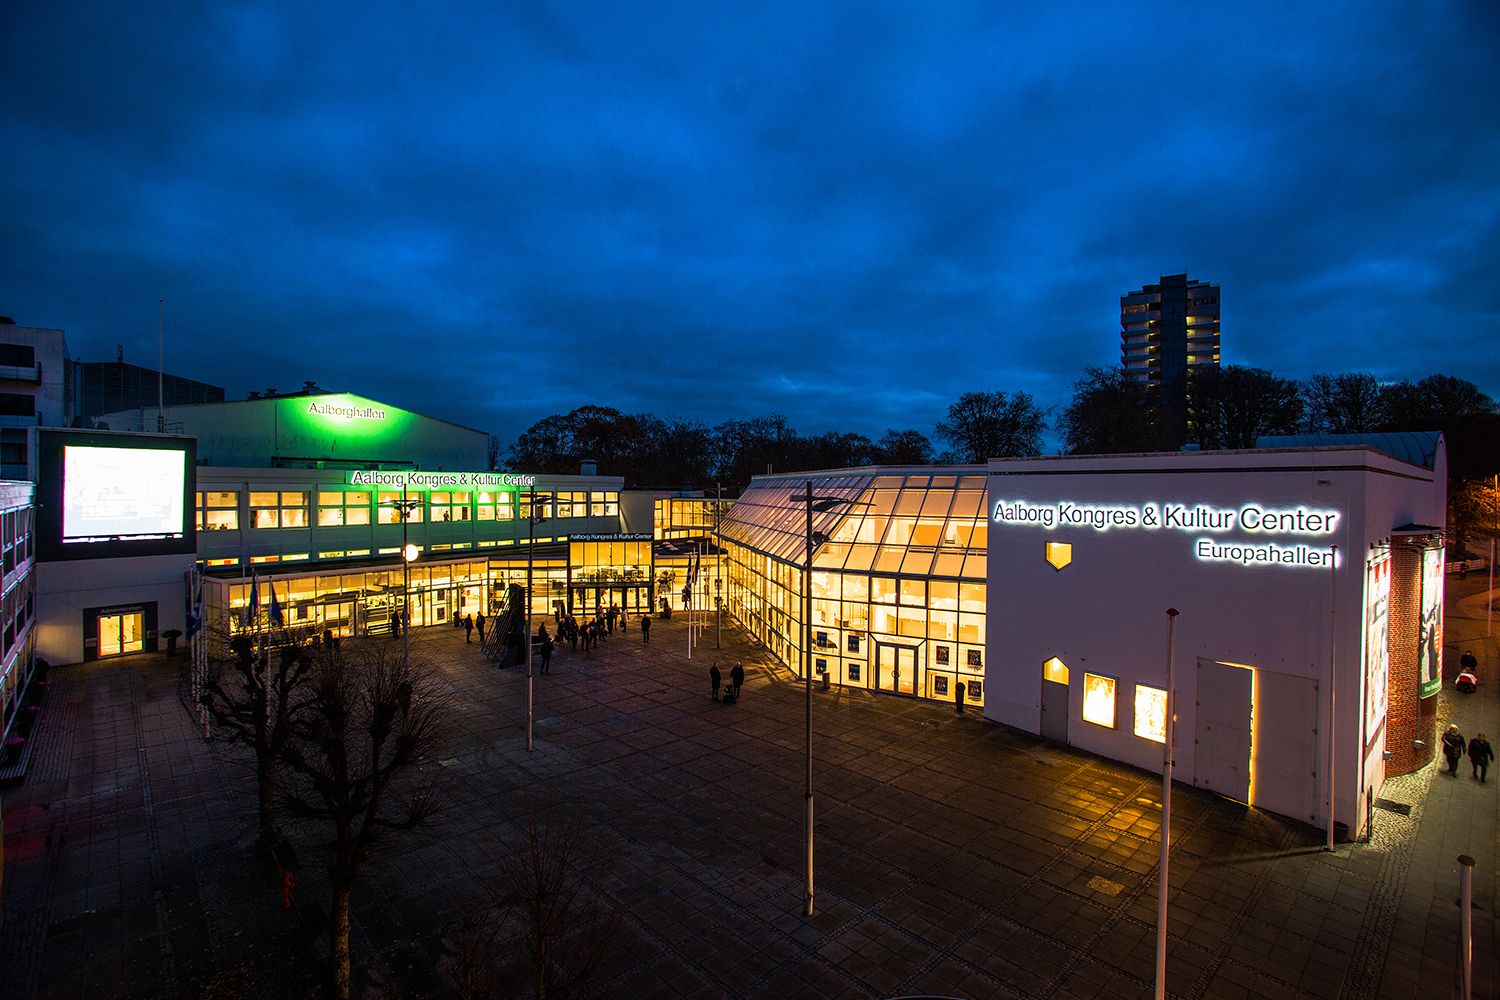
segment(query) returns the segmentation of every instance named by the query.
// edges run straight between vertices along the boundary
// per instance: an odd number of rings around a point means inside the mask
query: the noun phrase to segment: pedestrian
[[[463,619],[463,626],[466,638],[466,644],[471,642],[471,639],[474,628],[474,623],[472,617],[465,615]]]
[[[617,614],[617,607],[612,604],[605,614],[606,632],[612,635]]]
[[[1472,672],[1476,670],[1478,665],[1477,659],[1470,650],[1465,650],[1460,658],[1460,665],[1462,670]]]
[[[1488,763],[1495,758],[1495,753],[1482,732],[1468,743],[1468,753],[1473,771],[1473,776],[1482,783],[1486,783],[1486,779]]]
[[[628,623],[626,611],[622,608],[619,613],[619,620],[622,633],[628,630]]]
[[[711,687],[711,698],[715,701],[719,701],[722,677],[716,661],[711,665],[709,672]]]
[[[553,640],[548,633],[544,623],[539,629],[538,634],[542,659],[540,673],[546,676],[550,671],[550,661],[554,646]]]
[[[744,671],[742,665],[737,662],[731,670],[731,684],[736,700],[738,699],[744,679]]]
[[[640,625],[644,644],[649,644],[650,629],[652,620],[650,616],[643,616]]]
[[[1464,753],[1466,745],[1464,738],[1457,724],[1450,724],[1442,739],[1443,752],[1448,764],[1448,774],[1456,776],[1458,763]]]
[[[481,645],[483,644],[485,636],[485,618],[481,610],[475,616],[475,624]]]
[[[966,683],[961,679],[956,680],[955,691],[956,714],[963,715],[965,709]]]

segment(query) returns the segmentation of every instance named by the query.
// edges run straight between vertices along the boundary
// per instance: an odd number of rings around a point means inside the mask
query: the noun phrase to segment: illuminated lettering
[[[386,415],[384,410],[374,407],[319,403],[314,401],[309,403],[308,413],[321,416],[341,417],[345,419],[361,419],[384,420]]]
[[[1330,549],[1326,550],[1303,545],[1283,546],[1271,544],[1227,544],[1208,539],[1200,539],[1195,542],[1195,555],[1200,561],[1237,563],[1241,565],[1273,565],[1319,567],[1333,567],[1334,552]]]
[[[1255,532],[1295,534],[1331,534],[1335,529],[1339,514],[1334,511],[1311,511],[1301,507],[1283,510],[1270,510],[1252,506],[1244,506],[1240,512],[1240,519],[1245,530]]]

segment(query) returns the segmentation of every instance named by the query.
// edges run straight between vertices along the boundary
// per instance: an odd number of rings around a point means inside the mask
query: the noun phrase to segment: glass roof
[[[814,495],[858,501],[827,512],[813,512],[813,529],[827,538],[815,550],[814,567],[823,570],[914,576],[984,579],[987,551],[986,480],[984,475],[922,473],[813,477]],[[799,566],[805,557],[806,508],[790,499],[805,492],[807,479],[778,478],[754,481],[730,511],[722,532],[728,540]]]

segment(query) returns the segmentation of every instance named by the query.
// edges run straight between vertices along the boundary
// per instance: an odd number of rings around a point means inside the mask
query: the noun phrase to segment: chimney
[[[580,461],[579,476],[597,476],[597,462],[593,459],[584,459]]]

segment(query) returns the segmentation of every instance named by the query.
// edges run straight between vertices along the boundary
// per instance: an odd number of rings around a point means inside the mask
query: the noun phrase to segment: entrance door
[[[877,643],[876,672],[876,689],[893,693],[914,696],[918,690],[917,679],[917,657],[915,648]]]
[[[104,657],[143,651],[144,615],[140,611],[130,613],[101,615],[98,620],[99,656]]]
[[[1046,739],[1062,744],[1067,744],[1068,735],[1069,685],[1044,679],[1042,683],[1042,696],[1041,735]]]
[[[1198,660],[1196,723],[1196,746],[1194,784],[1246,803],[1250,802],[1251,757],[1254,749],[1251,744],[1254,674],[1253,668],[1206,660]]]
[[[1255,781],[1253,805],[1320,826],[1326,821],[1324,791],[1321,776],[1327,749],[1317,738],[1319,719],[1319,689],[1317,680],[1267,670],[1257,670],[1254,711],[1259,715],[1258,733],[1260,745],[1254,752]]]

